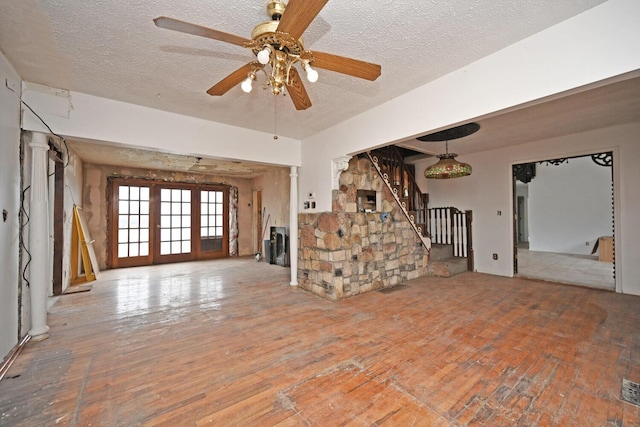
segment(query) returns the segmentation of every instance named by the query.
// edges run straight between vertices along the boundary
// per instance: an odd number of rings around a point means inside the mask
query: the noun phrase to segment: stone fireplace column
[[[297,183],[298,174],[296,166],[291,166],[290,177],[290,218],[289,243],[291,278],[290,286],[298,286],[297,276],[298,254],[298,181]]]
[[[42,340],[48,338],[47,311],[48,285],[48,272],[51,267],[48,254],[49,248],[49,220],[48,215],[49,211],[48,194],[48,154],[49,148],[46,134],[33,132],[29,146],[32,150],[31,169],[31,181],[29,209],[29,248],[31,256],[29,272],[31,319],[31,328],[29,333],[34,340]]]

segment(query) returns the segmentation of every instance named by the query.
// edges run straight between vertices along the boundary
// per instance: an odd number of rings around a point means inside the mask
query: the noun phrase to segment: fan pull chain
[[[273,139],[276,140],[278,139],[277,130],[277,97],[275,96],[273,97],[274,101],[274,134]]]

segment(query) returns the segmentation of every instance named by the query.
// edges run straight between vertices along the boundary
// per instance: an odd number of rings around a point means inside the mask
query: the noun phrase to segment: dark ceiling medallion
[[[604,152],[606,153],[592,154],[591,157],[594,163],[598,165],[607,167],[611,167],[613,163],[612,154],[612,152]]]
[[[542,164],[542,163],[546,163],[547,167],[549,165],[557,166],[560,165],[564,163],[568,163],[568,158],[561,158],[557,159],[553,159],[539,162]]]
[[[468,136],[476,132],[480,129],[480,124],[473,122],[466,124],[462,125],[452,128],[429,134],[415,138],[421,141],[448,141]]]

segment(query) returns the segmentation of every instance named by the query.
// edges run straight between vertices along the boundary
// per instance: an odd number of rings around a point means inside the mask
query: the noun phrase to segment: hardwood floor
[[[565,426],[640,426],[640,407],[620,400],[622,378],[640,383],[640,298],[591,289],[471,273],[448,278],[420,278],[391,293],[373,292],[332,304],[288,285],[290,270],[248,258],[232,259],[104,271],[89,292],[62,296],[49,312],[50,339],[29,343],[0,385],[0,425],[45,426],[221,425],[406,426],[412,425]]]

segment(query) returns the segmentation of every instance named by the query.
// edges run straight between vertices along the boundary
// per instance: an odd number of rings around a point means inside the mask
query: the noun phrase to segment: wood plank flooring
[[[410,286],[388,293],[374,292],[333,303],[288,286],[290,270],[248,258],[230,259],[105,271],[89,292],[61,296],[49,312],[50,339],[40,342],[30,342],[0,385],[0,426],[200,426],[209,425],[224,426],[473,426],[640,426],[640,407],[621,401],[621,379],[640,382],[640,297],[543,282],[467,273],[451,278],[422,278],[405,283]]]

